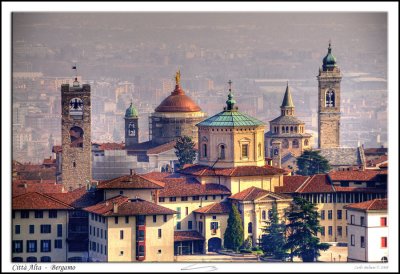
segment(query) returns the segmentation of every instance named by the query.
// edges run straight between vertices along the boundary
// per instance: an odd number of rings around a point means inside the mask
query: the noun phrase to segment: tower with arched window
[[[342,77],[339,67],[337,66],[336,59],[333,55],[331,45],[329,42],[328,53],[324,58],[322,68],[319,69],[319,75],[317,76],[318,82],[318,136],[319,134],[318,143],[318,148],[332,148],[340,146],[340,96],[341,90],[340,85]]]
[[[138,117],[138,113],[136,109],[133,105],[132,102],[129,107],[126,110],[124,120],[125,118],[125,144],[126,148],[130,148],[139,143],[139,138]]]
[[[72,86],[65,84],[61,85],[61,94],[62,116],[61,126],[62,140],[62,149],[61,176],[57,175],[57,181],[62,182],[68,191],[87,185],[92,180],[91,147],[91,93],[89,84],[85,84],[81,85],[76,78]]]

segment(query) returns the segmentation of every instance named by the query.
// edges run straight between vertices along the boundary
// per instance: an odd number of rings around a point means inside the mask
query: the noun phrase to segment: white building
[[[348,231],[348,261],[379,262],[388,262],[388,224],[387,203],[387,199],[375,199],[369,201],[358,203],[350,204],[344,207],[347,209]]]

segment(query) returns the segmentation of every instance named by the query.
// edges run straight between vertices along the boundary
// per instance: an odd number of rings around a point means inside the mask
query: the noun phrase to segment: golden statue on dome
[[[179,85],[180,83],[180,71],[179,69],[176,73],[175,77],[176,83],[176,85]]]

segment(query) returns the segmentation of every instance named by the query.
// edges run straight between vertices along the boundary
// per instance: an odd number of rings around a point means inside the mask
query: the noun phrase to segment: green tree
[[[320,155],[320,151],[310,150],[305,150],[301,156],[297,157],[297,162],[298,170],[296,173],[300,175],[305,175],[305,176],[324,173],[328,173],[331,168],[327,159]]]
[[[178,158],[179,163],[179,167],[181,168],[186,164],[192,164],[196,158],[195,144],[189,136],[182,136],[177,139],[176,144],[174,147],[175,149],[175,153]]]
[[[234,250],[237,252],[242,245],[244,240],[243,229],[243,227],[240,214],[237,208],[233,203],[231,206],[231,210],[228,218],[226,232],[225,230],[224,237],[224,246],[225,248]]]
[[[290,251],[291,258],[292,262],[294,256],[298,256],[302,258],[303,262],[312,262],[317,259],[320,254],[319,250],[327,250],[330,245],[325,243],[320,243],[317,233],[322,229],[319,225],[318,213],[315,205],[300,197],[295,197],[290,208],[286,213],[286,217],[288,222],[286,226],[287,241],[284,247]]]
[[[262,238],[261,245],[264,252],[268,254],[272,254],[276,259],[282,259],[286,253],[286,249],[284,247],[286,242],[285,233],[285,225],[284,221],[280,222],[279,219],[276,203],[274,203],[272,207],[270,218],[270,225],[263,229],[266,234]]]

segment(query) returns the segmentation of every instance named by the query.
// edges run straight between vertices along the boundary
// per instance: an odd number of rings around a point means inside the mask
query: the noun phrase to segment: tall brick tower
[[[336,59],[332,54],[331,42],[329,43],[328,52],[324,58],[322,68],[319,69],[319,74],[317,77],[319,86],[318,91],[318,148],[332,148],[340,146],[340,97],[341,89],[340,85],[342,77],[340,70],[336,63]]]
[[[69,84],[61,84],[62,121],[61,128],[62,134],[62,164],[61,162],[62,181],[66,190],[70,191],[85,185],[91,181],[92,177],[91,150],[91,106],[90,85],[86,84],[80,85],[76,78],[71,87]]]
[[[133,105],[133,103],[131,103],[129,107],[126,110],[124,120],[125,118],[125,144],[126,148],[130,148],[139,143],[139,138],[138,117],[138,113],[136,109]]]

